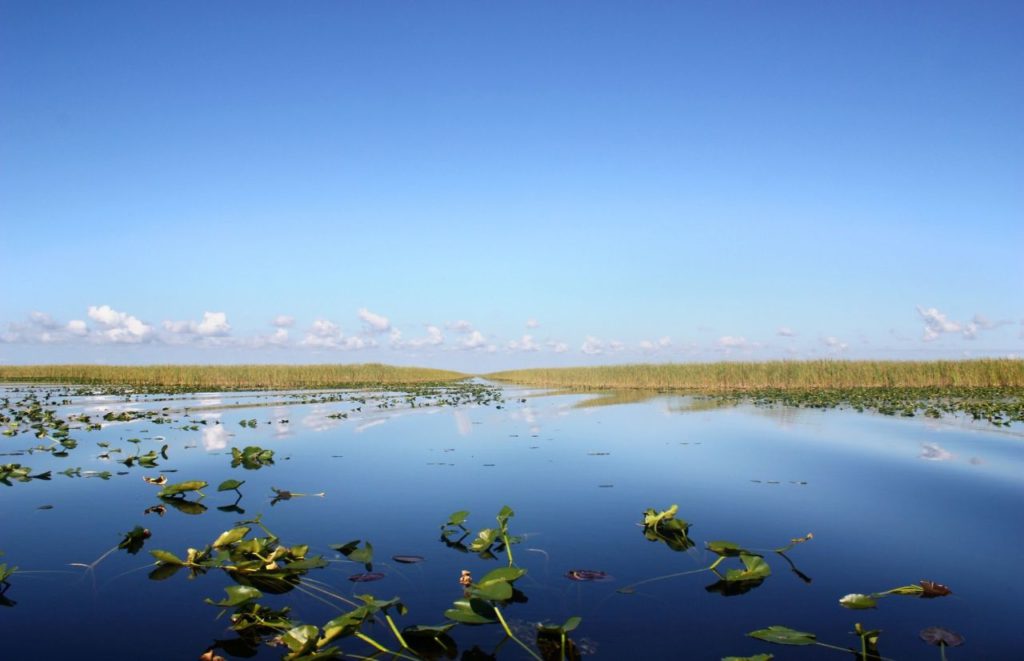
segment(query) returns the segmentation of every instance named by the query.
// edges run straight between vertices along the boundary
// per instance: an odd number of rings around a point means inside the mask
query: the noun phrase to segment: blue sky
[[[634,2],[514,2],[94,3],[4,1],[0,3],[0,315],[0,362],[389,362],[485,371],[505,367],[619,362],[831,357],[912,359],[1024,355],[1024,3]]]

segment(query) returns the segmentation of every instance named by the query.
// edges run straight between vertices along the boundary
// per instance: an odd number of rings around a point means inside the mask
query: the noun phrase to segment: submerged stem
[[[507,636],[515,642],[526,651],[535,659],[538,661],[543,661],[543,659],[533,651],[533,650],[514,635],[497,606],[494,606],[495,613]]]

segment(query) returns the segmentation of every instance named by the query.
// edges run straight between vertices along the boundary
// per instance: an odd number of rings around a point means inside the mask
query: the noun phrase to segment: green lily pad
[[[796,645],[800,646],[816,644],[816,638],[815,634],[798,631],[784,626],[774,625],[767,628],[754,631],[746,635],[766,642],[785,645]]]

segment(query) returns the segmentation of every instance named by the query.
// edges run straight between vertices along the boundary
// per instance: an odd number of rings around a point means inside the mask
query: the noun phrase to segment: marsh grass
[[[127,386],[131,387],[218,390],[354,387],[443,383],[465,379],[467,375],[451,371],[416,367],[399,367],[379,364],[253,365],[159,365],[137,366],[73,365],[0,366],[0,382],[26,382],[35,383]]]
[[[546,368],[505,371],[488,374],[488,378],[498,381],[535,386],[560,387],[580,389],[651,389],[720,392],[750,391],[768,389],[877,388],[965,388],[1024,387],[1024,360],[1004,359],[982,359],[957,361],[842,361],[837,360],[664,364],[635,364],[587,367]]]

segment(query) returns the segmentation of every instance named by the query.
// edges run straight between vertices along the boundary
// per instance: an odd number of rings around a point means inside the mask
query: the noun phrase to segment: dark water
[[[41,471],[80,466],[85,470],[128,471],[108,479],[64,477],[0,487],[0,561],[20,567],[4,597],[16,603],[0,610],[0,659],[195,659],[215,640],[232,636],[205,597],[220,599],[231,580],[217,570],[189,581],[184,571],[165,581],[150,581],[151,549],[201,548],[238,521],[256,515],[287,545],[305,543],[335,562],[309,574],[343,596],[402,597],[410,611],[398,624],[441,624],[444,610],[463,594],[457,578],[464,568],[478,577],[500,564],[446,548],[439,540],[439,526],[456,510],[469,509],[472,530],[491,526],[502,505],[513,507],[512,531],[526,538],[513,547],[516,562],[530,572],[516,584],[529,600],[503,610],[526,639],[534,623],[584,618],[572,637],[593,658],[711,659],[771,652],[781,659],[851,658],[823,648],[777,647],[743,635],[774,623],[810,632],[832,645],[859,647],[853,623],[883,630],[880,652],[891,659],[939,658],[938,651],[919,640],[918,631],[936,624],[964,634],[967,643],[948,652],[949,659],[1019,659],[1020,578],[1016,570],[1024,543],[1024,438],[1019,428],[1000,429],[956,419],[894,418],[856,412],[736,407],[703,410],[681,396],[615,406],[579,406],[590,397],[507,390],[504,406],[376,409],[372,401],[225,409],[224,404],[282,401],[276,394],[224,394],[169,401],[133,401],[130,407],[171,407],[168,425],[139,420],[72,432],[80,446],[63,459],[45,453],[0,457]],[[626,595],[616,589],[653,577],[705,567],[715,559],[703,542],[728,539],[751,549],[773,549],[809,532],[814,538],[788,553],[801,577],[777,554],[765,552],[773,574],[746,594],[727,596],[705,589],[716,581],[708,572],[642,584]],[[161,472],[98,459],[97,440],[129,450],[134,436],[144,452],[168,443],[169,461],[159,461],[170,481],[206,480],[203,514],[143,514],[158,490],[141,479]],[[677,503],[697,547],[681,553],[645,539],[638,525],[646,508],[664,509]],[[844,594],[882,591],[923,579],[946,583],[954,593],[944,598],[887,597],[873,610],[850,611],[837,604]],[[339,607],[294,590],[263,600],[308,623],[322,624],[340,613]],[[347,578],[363,569],[328,548],[355,539],[372,541],[380,582],[353,584]],[[504,638],[497,625],[454,629],[459,650],[493,650]],[[275,464],[256,471],[230,467],[229,448],[255,444],[275,450]],[[91,570],[68,565],[96,561],[137,524],[153,532],[140,554],[112,553]],[[99,414],[125,405],[116,398],[78,398],[57,412]],[[242,514],[217,510],[236,499],[214,487],[227,478],[243,479]],[[31,434],[0,438],[0,451],[11,453],[40,443]],[[564,576],[572,569],[600,570],[613,578],[602,582],[573,582]],[[272,487],[324,494],[271,504]],[[189,419],[208,421],[198,432],[179,429],[189,422],[177,409],[202,405]],[[284,649],[263,647],[257,659],[280,659]],[[420,564],[395,564],[395,554],[424,556]],[[497,658],[527,658],[508,642]],[[372,634],[394,646],[384,625]],[[345,640],[343,649],[363,654],[367,649]],[[259,421],[255,430],[237,424],[250,417]],[[348,411],[348,420],[326,416]]]

